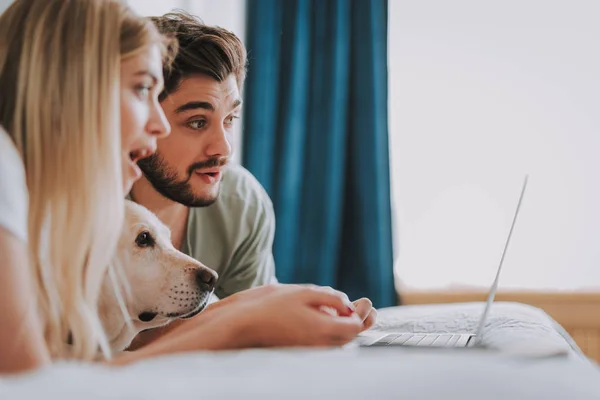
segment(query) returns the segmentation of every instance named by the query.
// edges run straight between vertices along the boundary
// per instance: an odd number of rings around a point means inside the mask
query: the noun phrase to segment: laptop
[[[484,327],[498,287],[499,278],[505,257],[520,209],[527,185],[528,177],[526,174],[523,184],[517,206],[496,274],[495,279],[490,289],[484,310],[475,333],[408,333],[397,332],[385,334],[379,337],[361,337],[358,342],[358,346],[365,347],[396,346],[438,347],[480,347]]]

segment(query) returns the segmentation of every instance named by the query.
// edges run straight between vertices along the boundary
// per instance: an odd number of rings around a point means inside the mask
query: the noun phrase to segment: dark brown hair
[[[183,79],[192,75],[200,74],[208,76],[220,82],[224,81],[231,73],[235,76],[240,92],[243,85],[246,74],[247,53],[245,47],[237,36],[231,32],[222,28],[207,26],[200,19],[182,11],[178,11],[165,14],[160,17],[152,17],[151,19],[161,33],[177,38],[178,44],[178,50],[175,58],[172,63],[164,67],[164,89],[159,98],[162,101],[171,93],[177,90]]]

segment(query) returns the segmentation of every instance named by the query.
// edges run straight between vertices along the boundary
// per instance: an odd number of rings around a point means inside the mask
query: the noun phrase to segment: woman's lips
[[[137,163],[132,160],[130,160],[129,163],[129,167],[132,178],[133,179],[136,181],[142,176],[142,172]]]

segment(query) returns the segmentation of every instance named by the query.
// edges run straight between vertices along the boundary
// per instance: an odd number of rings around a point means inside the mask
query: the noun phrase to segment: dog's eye
[[[155,243],[154,239],[148,231],[143,231],[136,236],[135,242],[138,247],[150,247],[154,245]]]

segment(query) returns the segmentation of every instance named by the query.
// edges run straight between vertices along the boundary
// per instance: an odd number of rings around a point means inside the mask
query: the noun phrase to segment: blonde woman
[[[265,287],[242,293],[137,351],[111,358],[97,312],[97,300],[122,224],[125,194],[141,175],[135,161],[154,152],[157,139],[168,135],[169,127],[157,99],[162,87],[162,63],[171,46],[147,20],[138,17],[118,0],[16,0],[0,18],[0,127],[0,197],[0,302],[3,312],[0,328],[0,372],[16,372],[41,367],[66,356],[92,361],[100,349],[111,363],[122,364],[156,355],[190,350],[279,345],[338,345],[350,340],[362,329],[362,320],[355,315],[342,294],[319,288],[292,286]],[[339,316],[318,311],[322,305],[334,308]]]

